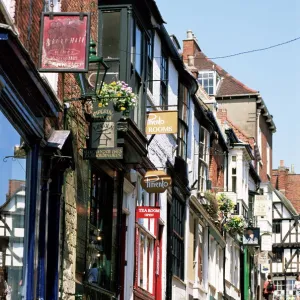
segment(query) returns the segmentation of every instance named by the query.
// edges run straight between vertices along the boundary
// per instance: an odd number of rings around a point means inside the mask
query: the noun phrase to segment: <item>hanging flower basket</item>
[[[228,232],[233,235],[239,234],[242,235],[244,231],[244,229],[246,225],[244,219],[240,216],[231,216],[224,225],[224,229]]]
[[[233,201],[224,194],[222,193],[217,197],[219,209],[222,212],[226,215],[230,213],[234,208],[235,205]]]
[[[114,106],[115,111],[122,112],[124,116],[129,115],[131,109],[135,107],[137,103],[137,96],[132,92],[132,88],[127,85],[124,81],[116,81],[118,82],[113,82],[109,84],[104,83],[101,92],[100,90],[98,101],[99,101],[98,106],[100,107],[104,107],[108,105],[111,100]]]

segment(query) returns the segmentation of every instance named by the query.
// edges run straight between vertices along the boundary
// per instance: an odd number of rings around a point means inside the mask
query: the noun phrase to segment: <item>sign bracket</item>
[[[147,143],[148,148],[150,144],[151,143],[155,136],[155,134],[152,134],[150,138]]]

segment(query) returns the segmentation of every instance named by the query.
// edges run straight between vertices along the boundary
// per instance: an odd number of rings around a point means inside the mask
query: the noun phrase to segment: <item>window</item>
[[[187,157],[187,143],[188,125],[189,97],[189,93],[187,88],[184,85],[180,84],[179,87],[179,96],[178,107],[179,113],[179,117],[178,144],[178,155],[184,159],[185,161]]]
[[[138,285],[145,290],[146,290],[151,293],[153,292],[153,262],[154,244],[154,239],[148,236],[141,230],[139,230],[139,236],[138,269]]]
[[[273,222],[272,227],[272,232],[275,233],[281,233],[281,224],[283,223],[276,221],[278,222]]]
[[[232,214],[235,215],[239,215],[239,205],[241,204],[237,203],[234,207]]]
[[[150,31],[150,36],[147,40],[147,60],[148,64],[147,69],[147,74],[148,88],[152,94],[153,90],[153,55],[154,35],[153,31]]]
[[[24,145],[19,135],[0,110],[0,133],[1,137],[0,158],[0,214],[2,217],[0,224],[0,241],[1,245],[0,262],[0,267],[2,279],[6,279],[8,285],[11,289],[11,299],[16,299],[25,298],[25,293],[26,289],[24,285],[19,285],[22,279],[24,284],[24,269],[26,253],[26,249],[24,249],[24,240],[26,239],[25,222],[25,213],[27,206],[27,194],[26,169],[26,154],[24,149],[18,150],[15,145]],[[4,296],[4,286],[0,285],[0,294]]]
[[[120,33],[121,15],[120,11],[105,11],[102,15],[102,19],[103,24],[102,31],[102,38],[100,39],[101,43],[101,53],[104,59],[115,59],[120,57]]]
[[[160,97],[160,104],[162,108],[163,109],[167,110],[168,108],[168,59],[166,55],[162,52],[161,57],[161,64],[160,68],[161,74],[161,78]]]
[[[142,72],[142,61],[143,55],[142,47],[143,43],[142,42],[142,32],[139,26],[137,25],[136,24],[135,31],[135,69],[137,73],[141,76]]]
[[[184,204],[181,200],[174,196],[173,201],[172,209],[173,229],[173,246],[172,250],[173,260],[173,274],[183,280],[184,278]]]
[[[199,148],[199,175],[198,190],[201,191],[205,191],[206,189],[206,182],[208,178],[208,174],[209,156],[209,134],[208,130],[203,127],[200,127]]]
[[[249,194],[248,203],[248,217],[249,225],[255,226],[254,221],[253,211],[254,209],[254,196],[253,194]]]
[[[199,154],[199,159],[208,165],[209,163],[209,134],[208,130],[203,127],[201,127],[200,132],[200,137]]]
[[[236,156],[232,156],[232,162],[236,162]]]
[[[232,192],[235,192],[236,194],[236,189],[237,179],[236,174],[237,176],[236,172],[236,168],[232,168]]]
[[[90,212],[89,241],[88,250],[86,254],[89,271],[95,269],[93,278],[87,280],[90,282],[108,290],[114,289],[114,285],[112,284],[115,280],[115,276],[116,276],[114,267],[116,263],[115,243],[117,218],[117,208],[116,197],[114,197],[114,184],[113,179],[103,172],[93,168],[92,173],[92,188],[90,208]]]
[[[273,257],[272,261],[275,262],[280,263],[282,262],[283,254],[283,249],[281,248],[274,248],[273,253]]]
[[[199,72],[198,77],[198,81],[199,83],[204,89],[207,93],[209,95],[213,95],[215,94],[219,83],[221,78],[220,78],[219,74],[215,71],[205,71],[203,72]]]

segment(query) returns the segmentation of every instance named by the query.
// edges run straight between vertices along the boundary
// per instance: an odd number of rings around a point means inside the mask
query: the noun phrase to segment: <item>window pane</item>
[[[88,277],[87,279],[89,283],[96,284],[101,287],[108,290],[114,290],[114,286],[115,274],[114,270],[115,262],[115,253],[116,225],[117,210],[114,196],[114,190],[113,179],[104,173],[93,170],[92,177],[92,192],[90,212],[90,221],[89,242],[87,254]],[[106,199],[112,199],[109,201]]]
[[[141,75],[142,71],[142,34],[141,30],[137,24],[136,28],[135,37],[136,37],[135,50],[135,68],[139,75]]]
[[[19,135],[0,111],[0,134],[1,138],[0,151],[0,211],[3,221],[0,222],[0,242],[2,246],[0,254],[0,269],[7,284],[9,291],[7,298],[14,299],[19,299],[21,294],[25,298],[25,292],[23,270],[24,236],[25,228],[24,224],[26,200],[26,162],[24,150],[20,150],[14,145],[21,145],[21,140]],[[3,295],[4,291],[3,285],[0,286],[0,294]],[[19,156],[19,158],[13,158],[13,156]]]
[[[119,58],[120,54],[120,12],[116,11],[117,12],[103,12],[103,18],[102,39],[101,38],[102,46],[102,55],[105,59],[108,58]]]

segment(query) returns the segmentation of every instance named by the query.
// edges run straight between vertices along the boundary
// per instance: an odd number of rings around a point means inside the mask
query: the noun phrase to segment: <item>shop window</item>
[[[92,172],[92,189],[90,207],[90,212],[89,241],[87,255],[87,264],[88,266],[87,279],[90,284],[95,284],[102,288],[112,291],[115,289],[114,283],[115,281],[115,268],[116,250],[115,245],[117,217],[117,204],[114,195],[114,188],[113,179],[103,172],[94,169]]]
[[[174,196],[173,201],[172,208],[173,230],[173,246],[172,250],[173,258],[173,274],[183,280],[184,278],[184,218],[184,204],[181,200]]]
[[[1,282],[6,281],[8,292],[7,298],[14,299],[25,298],[25,293],[24,278],[25,272],[23,266],[26,265],[24,261],[25,254],[24,241],[26,237],[25,224],[25,210],[28,199],[26,197],[26,154],[24,149],[24,144],[18,134],[0,110],[0,134],[1,138],[0,157],[0,213],[1,217],[0,226],[0,242],[1,246],[0,255],[0,266]],[[4,285],[0,284],[0,295],[4,295]],[[15,145],[21,145],[21,147],[15,147]]]

